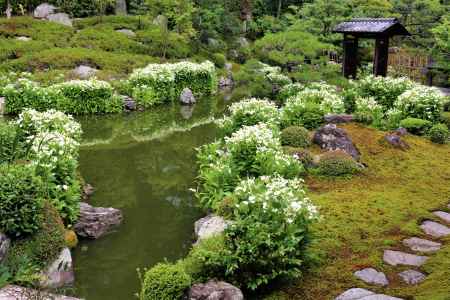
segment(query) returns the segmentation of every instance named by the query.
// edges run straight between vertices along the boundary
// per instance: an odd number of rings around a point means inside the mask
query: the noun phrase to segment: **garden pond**
[[[173,261],[186,255],[192,245],[194,222],[202,215],[195,202],[194,195],[189,189],[194,188],[197,169],[195,155],[195,148],[214,140],[217,134],[216,128],[212,122],[214,117],[222,115],[229,102],[224,95],[199,101],[195,106],[185,106],[175,105],[163,106],[144,112],[116,115],[79,117],[84,133],[80,156],[80,171],[86,181],[94,186],[95,190],[89,201],[93,206],[112,207],[121,209],[124,215],[124,222],[116,231],[95,241],[82,240],[73,253],[76,282],[74,295],[90,300],[105,299],[113,300],[133,299],[140,287],[136,268],[143,270],[165,260]]]

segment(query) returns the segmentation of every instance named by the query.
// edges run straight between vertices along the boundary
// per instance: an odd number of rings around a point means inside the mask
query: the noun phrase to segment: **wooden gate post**
[[[374,59],[374,75],[377,76],[384,76],[384,78],[387,74],[388,63],[389,47],[389,37],[384,37],[380,38],[377,38],[376,41]]]
[[[355,79],[357,74],[357,69],[358,59],[357,55],[358,49],[358,38],[354,36],[350,35],[344,35],[343,46],[344,53],[343,64],[343,73],[346,78],[350,78],[351,77]]]

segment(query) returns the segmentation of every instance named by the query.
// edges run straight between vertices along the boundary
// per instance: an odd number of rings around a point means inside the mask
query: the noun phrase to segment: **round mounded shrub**
[[[406,118],[400,122],[400,127],[402,127],[408,130],[408,132],[413,133],[411,134],[421,135],[425,134],[430,128],[432,125],[431,121],[421,119],[413,118]]]
[[[41,180],[35,174],[34,168],[28,165],[0,165],[0,230],[9,235],[14,237],[23,236],[35,233],[41,227],[43,204],[42,196],[43,192]]]
[[[140,295],[140,300],[173,300],[182,299],[186,291],[191,285],[191,277],[186,272],[182,264],[177,264],[159,263],[145,273],[142,289]]]
[[[292,126],[285,128],[281,133],[281,142],[283,146],[288,146],[304,148],[308,147],[311,143],[311,141],[308,130],[306,128],[299,126]]]
[[[449,130],[445,124],[436,124],[430,129],[428,133],[431,141],[435,143],[441,144],[445,144],[446,142],[449,138]]]
[[[360,169],[356,162],[351,156],[346,153],[342,151],[331,151],[322,155],[319,162],[317,171],[321,175],[333,177],[356,174]]]

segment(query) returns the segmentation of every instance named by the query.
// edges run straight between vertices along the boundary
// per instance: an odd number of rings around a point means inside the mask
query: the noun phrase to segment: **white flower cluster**
[[[417,84],[405,77],[391,78],[393,77],[384,77],[378,76],[370,75],[363,78],[357,82],[357,85],[371,90],[382,91],[389,93],[393,91],[400,90],[405,90],[413,88]]]
[[[218,121],[219,126],[233,131],[243,125],[254,125],[258,123],[263,122],[271,126],[277,126],[279,123],[279,113],[278,109],[274,103],[266,99],[249,98],[251,99],[245,99],[239,102],[234,103],[229,107],[230,115]]]
[[[52,89],[56,91],[72,89],[75,90],[87,91],[92,90],[98,90],[102,89],[111,90],[112,92],[112,87],[108,82],[95,79],[96,78],[92,78],[88,80],[73,80],[65,82],[51,86]]]
[[[372,97],[359,97],[355,99],[356,111],[361,112],[372,112],[382,110],[382,106],[378,104],[378,102]]]
[[[281,73],[281,68],[268,65],[260,62],[260,66],[261,66],[260,70],[267,78],[271,83],[276,84],[280,86],[283,86],[292,82],[290,78],[287,76]]]
[[[229,137],[225,137],[225,144],[228,149],[233,149],[239,147],[242,145],[254,145],[256,149],[262,151],[268,149],[278,149],[281,144],[279,138],[275,136],[273,130],[266,123],[260,123],[252,126],[244,126],[239,130],[235,132]]]
[[[296,82],[298,83],[294,83],[288,84],[284,86],[280,89],[280,93],[293,96],[294,95],[305,89],[305,87],[303,84]]]
[[[213,63],[209,61],[206,61],[200,64],[186,61],[170,64],[150,64],[144,68],[140,69],[136,69],[130,76],[130,81],[133,82],[140,81],[141,78],[149,79],[155,81],[170,82],[174,82],[177,74],[185,73],[192,74],[210,74],[210,75],[215,73],[215,67]]]
[[[321,81],[317,82],[313,82],[307,85],[309,86],[306,86],[310,89],[320,90],[325,91],[332,93],[336,93],[337,91],[337,90],[336,86],[330,85],[325,82]]]
[[[397,101],[394,104],[394,108],[402,111],[404,115],[410,117],[414,117],[424,119],[432,121],[437,121],[439,118],[441,113],[445,98],[437,89],[429,87],[416,85],[418,86],[413,88],[406,91],[398,97]]]
[[[328,90],[324,89],[321,90],[317,89],[306,88],[295,96],[288,99],[285,108],[287,110],[293,109],[296,107],[304,107],[308,103],[314,103],[319,104],[322,110],[327,113],[341,113],[345,111],[345,107],[344,102],[342,97],[335,92],[329,92]]]
[[[57,111],[38,112],[34,110],[27,110],[20,114],[16,122],[27,138],[27,141],[30,145],[32,161],[33,164],[46,169],[51,173],[57,166],[59,160],[65,160],[72,164],[76,164],[76,158],[78,154],[79,144],[79,140],[81,136],[81,128],[79,124],[73,120],[73,118]]]
[[[253,207],[257,206],[267,213],[281,217],[288,223],[292,223],[298,216],[302,216],[311,221],[318,219],[319,216],[317,208],[306,195],[304,188],[304,180],[297,178],[289,180],[277,175],[272,176],[262,176],[256,179],[252,178],[242,180],[238,186],[234,189],[234,194],[238,200],[237,208],[246,210],[247,207]]]

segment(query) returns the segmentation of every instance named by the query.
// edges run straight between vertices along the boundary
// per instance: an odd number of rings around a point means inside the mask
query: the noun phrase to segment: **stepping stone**
[[[403,244],[408,247],[412,250],[414,251],[425,252],[435,252],[439,250],[443,244],[415,237],[407,239],[403,240]]]
[[[389,282],[384,273],[380,272],[379,272],[373,268],[368,268],[361,270],[354,273],[355,276],[365,282],[369,284],[373,284],[383,286],[385,286],[389,284]]]
[[[423,222],[421,226],[420,226],[425,233],[432,236],[437,238],[444,237],[450,235],[450,228],[444,225],[431,221],[427,221]]]
[[[346,291],[334,299],[337,300],[401,300],[403,299],[380,294],[375,294],[375,293],[365,289],[359,288],[353,288]]]
[[[400,273],[399,274],[399,275],[405,283],[406,283],[410,285],[414,285],[419,283],[423,281],[424,280],[426,276],[422,273],[414,270],[407,270]]]
[[[450,213],[445,212],[441,211],[436,211],[432,213],[444,221],[448,223],[450,223]]]
[[[415,266],[419,266],[423,265],[428,258],[429,257],[415,255],[398,251],[388,250],[384,250],[383,260],[387,263],[394,266],[401,265]]]
[[[355,300],[360,299],[367,296],[374,295],[375,295],[375,293],[365,289],[359,288],[353,288],[346,291],[334,299],[337,300]]]

